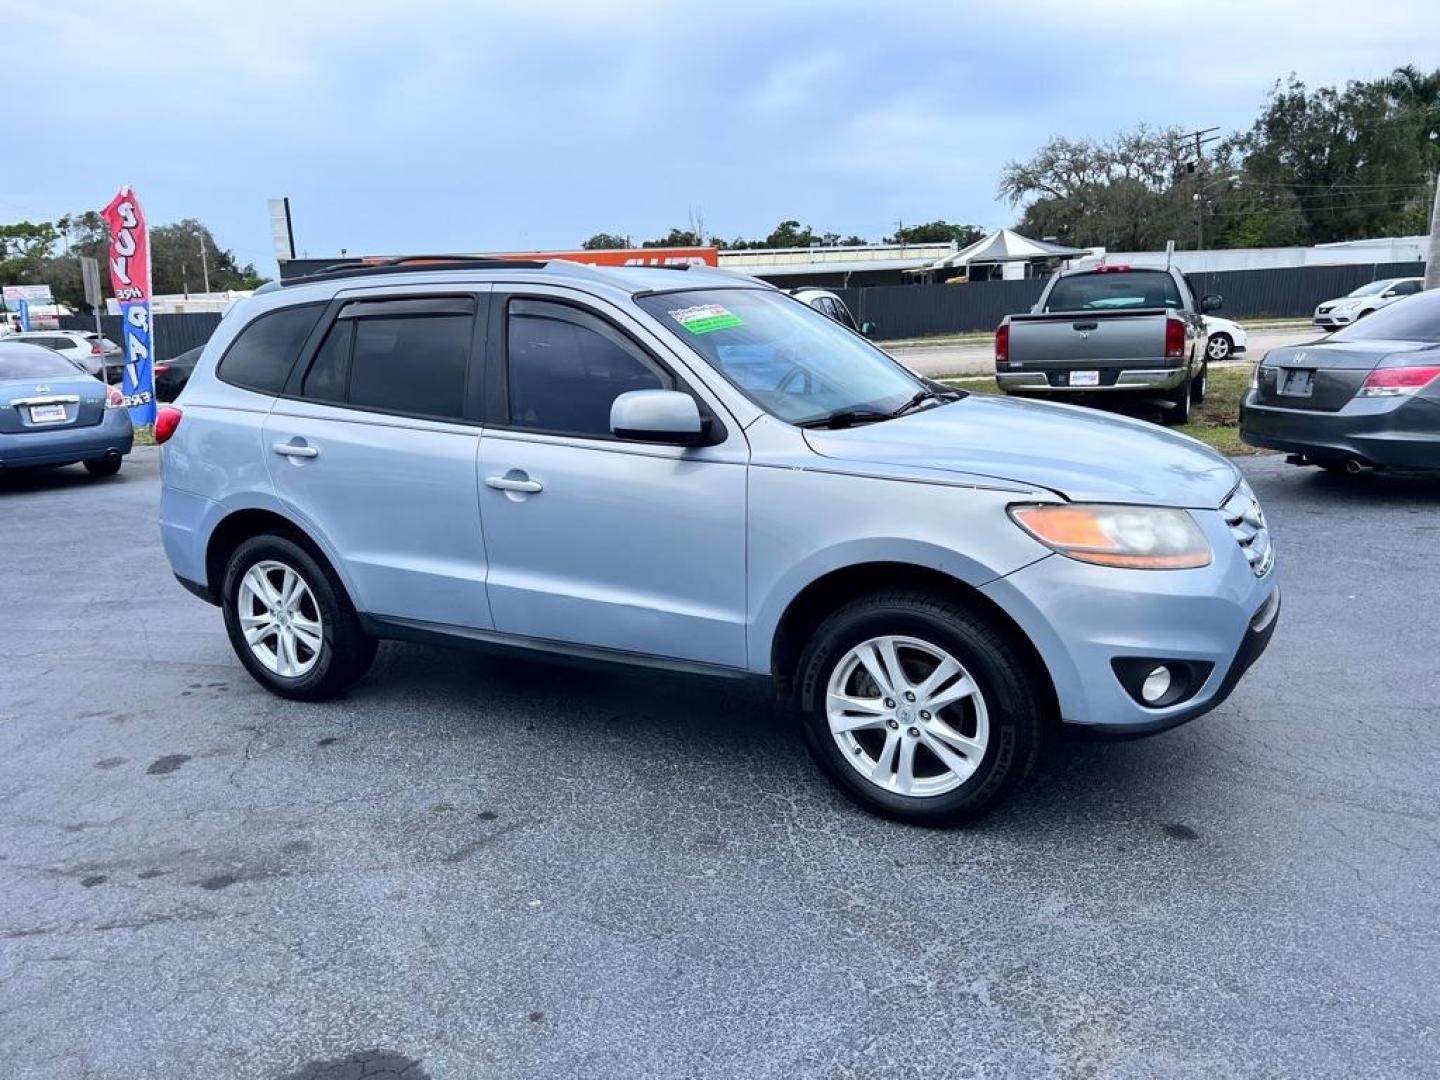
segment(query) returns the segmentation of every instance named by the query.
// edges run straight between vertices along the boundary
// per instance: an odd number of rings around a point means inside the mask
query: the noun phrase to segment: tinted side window
[[[313,304],[286,308],[264,314],[247,325],[230,345],[219,365],[218,375],[226,381],[245,388],[272,395],[280,393],[306,339],[318,321],[323,305]]]
[[[633,390],[666,388],[669,383],[640,349],[603,320],[563,304],[533,300],[514,300],[509,304],[507,322],[507,366],[510,420],[514,425],[546,431],[602,437],[610,437],[610,408],[617,395]]]
[[[355,324],[353,320],[341,320],[336,323],[329,332],[305,376],[301,390],[302,396],[310,399],[331,402],[344,402]]]
[[[459,419],[464,417],[465,386],[473,321],[471,314],[423,314],[392,317],[356,319],[347,400],[350,405],[424,416]]]

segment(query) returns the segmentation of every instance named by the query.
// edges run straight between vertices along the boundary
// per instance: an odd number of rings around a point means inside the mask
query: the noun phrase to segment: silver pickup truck
[[[1178,270],[1110,265],[1088,270],[1059,272],[1052,277],[1029,314],[1007,316],[995,335],[996,380],[1004,393],[1034,396],[1066,395],[1068,399],[1093,393],[1132,393],[1157,398],[1165,407],[1161,416],[1165,424],[1184,424],[1190,419],[1192,405],[1203,401],[1207,387],[1204,313],[1220,309],[1221,297],[1207,295],[1197,302],[1187,279]]]

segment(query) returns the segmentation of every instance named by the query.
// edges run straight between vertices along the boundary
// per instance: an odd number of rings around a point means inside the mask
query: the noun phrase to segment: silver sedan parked
[[[133,445],[133,428],[119,390],[105,385],[69,359],[45,347],[21,342],[0,340],[0,472],[18,468],[58,466],[81,462],[93,476],[115,475]]]

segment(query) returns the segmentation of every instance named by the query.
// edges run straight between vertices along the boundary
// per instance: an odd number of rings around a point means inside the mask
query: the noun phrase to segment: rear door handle
[[[543,490],[543,486],[540,482],[526,478],[521,478],[506,476],[489,476],[484,479],[487,486],[496,490],[529,493],[538,493]]]
[[[291,443],[277,443],[272,446],[275,453],[283,456],[299,458],[316,458],[319,454],[319,449],[313,446]]]
[[[1092,331],[1098,329],[1098,322],[1076,322],[1071,325],[1076,331]]]

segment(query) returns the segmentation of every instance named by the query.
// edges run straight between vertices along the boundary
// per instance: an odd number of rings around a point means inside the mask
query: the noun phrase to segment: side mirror
[[[701,445],[707,436],[707,424],[702,418],[695,400],[687,393],[668,390],[638,390],[620,394],[612,403],[610,422],[612,433],[621,440],[685,446]]]
[[[869,321],[861,323],[860,330],[861,334],[868,338],[873,337],[877,330],[876,324]]]
[[[1223,297],[1215,294],[1210,294],[1203,297],[1201,301],[1200,309],[1202,313],[1207,313],[1220,310],[1223,306]]]
[[[1393,298],[1401,294],[1395,289],[1391,289],[1381,293],[1381,298]]]

